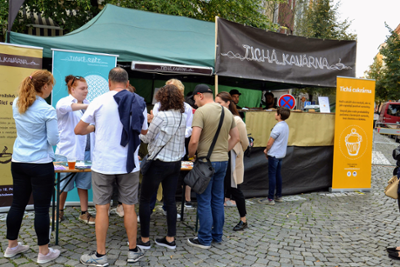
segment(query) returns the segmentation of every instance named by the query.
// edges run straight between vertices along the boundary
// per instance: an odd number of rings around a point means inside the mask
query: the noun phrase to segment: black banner
[[[283,182],[282,191],[283,195],[291,195],[311,192],[328,191],[332,184],[333,152],[333,146],[305,147],[288,146],[287,149],[287,156],[283,159],[281,172]],[[263,152],[264,148],[258,147],[252,149],[251,157],[244,157],[245,174],[244,175],[244,183],[240,186],[246,198],[255,197],[266,197],[268,194],[269,181],[268,180],[268,163]]]
[[[300,37],[271,32],[243,25],[218,18],[217,42],[215,70],[217,75],[225,76],[285,83],[298,84],[304,86],[336,87],[336,76],[355,77],[356,41],[349,41],[327,40]]]

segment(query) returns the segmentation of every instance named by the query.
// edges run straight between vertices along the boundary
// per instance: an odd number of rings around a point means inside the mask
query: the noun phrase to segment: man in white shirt
[[[104,266],[108,265],[106,253],[106,239],[109,223],[109,219],[108,215],[109,205],[113,192],[113,182],[117,181],[119,196],[119,201],[123,203],[125,228],[129,242],[128,263],[136,262],[144,256],[144,251],[136,246],[137,230],[137,216],[135,210],[135,205],[138,201],[139,170],[138,151],[139,147],[135,150],[133,158],[135,167],[132,172],[127,173],[128,145],[124,146],[121,145],[121,135],[125,125],[121,124],[117,101],[113,98],[119,91],[126,90],[129,85],[128,74],[124,69],[117,67],[111,70],[109,74],[109,87],[110,91],[94,99],[81,119],[81,120],[75,128],[75,134],[84,135],[95,131],[95,145],[93,150],[92,169],[93,197],[93,201],[96,206],[96,231],[97,249],[94,253],[82,255],[80,260],[84,265]],[[147,110],[144,105],[143,111],[143,120],[141,134],[147,134]],[[141,101],[138,95],[136,99]]]

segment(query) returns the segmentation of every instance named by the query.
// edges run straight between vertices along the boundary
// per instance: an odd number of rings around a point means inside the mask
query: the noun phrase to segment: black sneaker
[[[166,239],[166,237],[158,239],[155,239],[155,242],[157,245],[166,247],[170,249],[176,249],[176,244],[175,240],[171,242],[168,242]]]
[[[186,201],[184,205],[186,208],[193,208],[193,206],[192,202],[188,201]]]
[[[244,222],[240,220],[238,224],[233,228],[233,231],[242,231],[246,228],[248,227],[247,222]]]
[[[147,250],[151,248],[151,246],[150,239],[148,242],[144,243],[141,238],[142,237],[138,237],[137,240],[137,246],[141,248],[141,249],[145,249]]]
[[[187,239],[187,243],[192,246],[197,247],[203,249],[209,249],[211,246],[204,245],[200,243],[197,237],[193,238],[191,238]]]

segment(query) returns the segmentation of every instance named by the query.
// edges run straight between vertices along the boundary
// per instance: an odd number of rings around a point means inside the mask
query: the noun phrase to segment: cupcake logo
[[[357,156],[359,153],[361,145],[362,140],[363,140],[361,135],[358,133],[357,132],[355,128],[352,128],[350,133],[345,137],[345,142],[348,154],[351,156]]]
[[[369,144],[368,140],[368,136],[363,128],[357,125],[350,125],[344,129],[341,133],[339,137],[340,141],[339,144],[339,148],[343,156],[349,160],[356,160],[364,156]]]

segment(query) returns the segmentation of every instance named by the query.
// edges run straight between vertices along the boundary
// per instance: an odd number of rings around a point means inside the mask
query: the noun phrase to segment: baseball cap
[[[189,97],[193,99],[194,95],[196,95],[200,93],[213,93],[213,92],[207,85],[203,84],[197,84],[195,88],[191,97]]]
[[[241,95],[241,93],[236,89],[232,89],[232,91],[231,89],[229,93],[231,96],[235,94]]]

